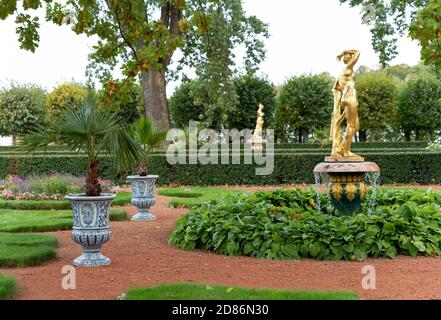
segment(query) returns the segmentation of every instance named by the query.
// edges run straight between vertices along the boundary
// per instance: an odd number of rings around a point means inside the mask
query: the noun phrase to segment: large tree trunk
[[[416,135],[416,141],[425,141],[425,130],[417,130]]]
[[[367,134],[366,130],[359,130],[359,142],[366,142],[367,138]]]
[[[308,130],[307,130],[303,132],[302,137],[302,143],[308,143],[309,139],[309,134]]]
[[[166,89],[165,70],[152,68],[145,72],[142,73],[142,82],[144,101],[144,105],[146,116],[152,119],[157,126],[163,128],[171,128],[170,116],[168,108]]]

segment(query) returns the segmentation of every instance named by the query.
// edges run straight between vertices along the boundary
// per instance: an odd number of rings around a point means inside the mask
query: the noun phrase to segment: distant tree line
[[[297,142],[301,143],[315,141],[323,143],[327,140],[333,103],[332,89],[335,79],[326,73],[317,75],[303,75],[290,78],[281,87],[275,87],[267,78],[247,75],[236,78],[234,82],[236,97],[230,101],[236,101],[225,114],[209,101],[203,81],[186,79],[175,91],[170,100],[170,107],[173,125],[177,127],[186,127],[190,120],[200,121],[205,127],[216,128],[254,129],[257,109],[259,103],[265,104],[265,127],[275,129],[278,142]],[[356,83],[359,103],[360,131],[356,138],[358,142],[371,141],[398,141],[403,140],[434,141],[441,133],[441,78],[435,68],[419,65],[412,67],[405,65],[398,65],[376,70],[362,66],[357,70]]]
[[[265,127],[275,130],[277,141],[302,143],[314,141],[325,145],[329,135],[330,118],[333,106],[332,87],[335,80],[327,72],[316,75],[303,75],[290,78],[282,85],[277,87],[264,76],[249,75],[237,76],[233,81],[233,90],[230,90],[229,104],[220,106],[212,99],[204,80],[185,78],[169,100],[172,123],[174,128],[186,128],[191,120],[200,122],[201,127],[217,129],[254,129],[256,122],[256,114],[259,103],[265,106]],[[405,65],[398,65],[376,70],[361,66],[356,73],[356,82],[359,104],[360,130],[356,138],[359,142],[368,141],[397,141],[404,140],[433,141],[441,135],[441,78],[436,68],[420,65],[412,67]],[[37,126],[43,125],[48,122],[59,121],[65,109],[78,107],[88,90],[94,90],[83,85],[74,83],[63,83],[49,92],[36,85],[20,85],[13,83],[8,88],[0,89],[0,135],[16,137],[27,133]],[[139,118],[143,111],[142,88],[135,82],[116,82],[112,81],[96,91],[101,107],[110,109],[118,115],[122,122],[132,123]]]
[[[12,83],[7,87],[0,90],[0,136],[12,136],[15,145],[17,138],[30,132],[38,126],[43,126],[48,123],[58,122],[62,120],[67,109],[76,108],[81,104],[89,91],[95,92],[98,98],[100,107],[105,108],[110,108],[125,124],[134,123],[140,116],[143,110],[142,93],[140,85],[134,83],[119,83],[113,82],[111,87],[107,86],[97,91],[84,85],[75,83],[64,83],[58,86],[49,92],[37,85],[33,84],[22,84]]]

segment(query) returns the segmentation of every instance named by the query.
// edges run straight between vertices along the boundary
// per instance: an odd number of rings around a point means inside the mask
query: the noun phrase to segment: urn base
[[[154,221],[156,220],[156,216],[149,212],[139,212],[131,218],[131,221],[143,222],[144,221]]]
[[[92,267],[102,266],[106,266],[111,264],[111,260],[107,257],[102,254],[100,250],[92,251],[86,251],[84,250],[81,256],[77,258],[73,261],[73,265],[77,266]]]

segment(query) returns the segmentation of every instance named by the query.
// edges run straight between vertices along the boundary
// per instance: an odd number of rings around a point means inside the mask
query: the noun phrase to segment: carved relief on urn
[[[64,197],[71,202],[73,214],[73,224],[72,239],[82,246],[82,255],[74,260],[73,264],[79,266],[96,266],[109,265],[111,261],[101,253],[101,247],[111,239],[111,233],[109,223],[109,209],[112,201],[116,196],[111,194],[94,197],[87,197],[83,195],[71,195]]]

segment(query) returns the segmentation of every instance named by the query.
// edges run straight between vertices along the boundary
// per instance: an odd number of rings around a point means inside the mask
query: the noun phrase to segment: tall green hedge
[[[314,177],[312,173],[315,166],[324,160],[324,154],[294,154],[285,153],[275,155],[274,172],[268,176],[257,176],[255,172],[256,165],[170,165],[164,156],[153,156],[150,165],[150,172],[161,176],[157,184],[162,185],[176,184],[205,186],[210,185],[273,185],[295,183],[314,183]],[[378,163],[381,168],[381,182],[386,183],[415,183],[426,184],[441,183],[441,153],[368,153],[364,154],[366,161],[372,161]],[[68,156],[0,157],[0,177],[4,177],[9,174],[24,176],[32,174],[70,173],[74,175],[83,176],[87,167],[87,158],[80,156]],[[121,181],[122,176],[118,174],[110,159],[104,158],[100,165],[102,177]]]
[[[353,150],[362,149],[378,149],[376,150],[385,149],[424,149],[428,147],[428,142],[420,141],[408,141],[410,142],[402,141],[398,142],[371,142],[353,143]],[[280,143],[275,145],[275,149],[290,149],[294,150],[299,149],[311,149],[320,150],[320,146],[318,144],[308,143],[303,144],[297,143]],[[17,154],[24,153],[18,147],[8,146],[0,146],[0,153]],[[47,154],[58,153],[73,153],[70,150],[66,150],[66,146],[51,146],[47,148]],[[323,149],[329,149],[332,147],[330,145],[326,145]]]

